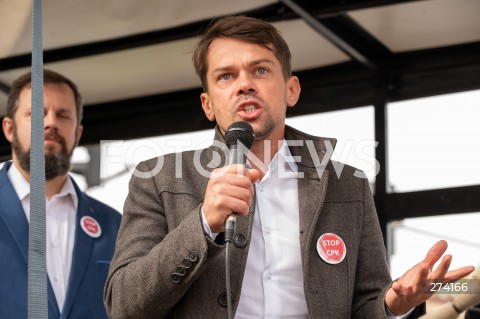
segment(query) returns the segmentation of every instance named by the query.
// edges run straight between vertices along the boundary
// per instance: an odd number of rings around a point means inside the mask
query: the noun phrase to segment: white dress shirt
[[[285,141],[272,160],[264,177],[255,183],[256,201],[251,238],[239,303],[235,316],[236,319],[272,318],[297,319],[309,318],[304,291],[304,283],[299,234],[299,217],[298,184],[297,176],[298,168]],[[202,219],[205,232],[215,239],[218,233],[212,233],[204,216],[202,206]],[[387,309],[388,319],[402,319],[409,315],[413,310],[402,316],[394,316]]]
[[[299,220],[298,181],[295,175],[298,169],[291,156],[289,149],[284,142],[270,164],[266,173],[261,180],[255,183],[256,195],[255,212],[249,250],[239,303],[235,317],[239,319],[256,318],[289,318],[293,319],[308,318],[308,313],[304,291],[304,285],[299,234]]]
[[[78,203],[78,198],[71,180],[68,177],[59,194],[54,195],[50,200],[46,200],[46,253],[47,271],[56,299],[60,312],[62,311],[66,295],[72,260],[76,223],[76,215]],[[30,221],[30,185],[13,163],[8,172],[8,176],[22,204],[27,220]]]

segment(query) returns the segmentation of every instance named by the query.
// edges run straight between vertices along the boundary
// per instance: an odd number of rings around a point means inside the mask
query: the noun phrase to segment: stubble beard
[[[238,99],[233,105],[233,109],[236,110],[236,106],[242,102],[242,100],[249,99],[254,99],[262,106],[265,119],[263,123],[260,122],[258,126],[256,125],[252,125],[254,130],[255,140],[261,140],[269,137],[270,135],[275,129],[278,124],[274,121],[273,114],[270,114],[271,110],[270,106],[261,98],[256,95],[256,94],[248,92]],[[232,119],[232,123],[236,121],[235,114]]]
[[[273,131],[276,125],[273,119],[269,115],[263,124],[262,122],[259,127],[255,128],[254,129],[255,139],[258,140],[262,140],[268,137]]]

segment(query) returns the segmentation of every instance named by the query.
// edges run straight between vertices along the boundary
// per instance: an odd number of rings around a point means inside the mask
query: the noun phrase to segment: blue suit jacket
[[[75,189],[78,197],[78,209],[76,219],[76,227],[75,240],[72,259],[72,265],[64,307],[62,311],[58,308],[53,290],[48,279],[48,305],[49,319],[100,318],[107,318],[103,302],[103,290],[114,248],[121,217],[117,211],[89,197],[80,191],[78,187],[74,182]],[[9,161],[0,171],[0,318],[23,319],[27,318],[27,284],[29,225],[19,199],[8,177],[7,172],[11,165]],[[80,219],[84,216],[91,216],[100,224],[102,232],[100,238],[93,238],[86,234],[80,226]]]

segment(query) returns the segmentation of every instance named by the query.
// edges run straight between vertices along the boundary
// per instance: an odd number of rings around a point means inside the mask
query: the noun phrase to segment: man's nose
[[[44,129],[49,129],[58,127],[57,126],[57,118],[54,112],[47,112],[47,110],[44,114]]]
[[[257,89],[254,80],[247,74],[240,74],[238,80],[238,84],[237,95],[248,95],[252,94],[253,95],[257,93]]]

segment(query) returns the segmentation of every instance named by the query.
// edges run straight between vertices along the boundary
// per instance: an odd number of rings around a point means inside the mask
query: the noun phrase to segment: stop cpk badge
[[[318,253],[322,260],[330,264],[337,264],[343,261],[346,255],[346,247],[344,241],[337,235],[333,233],[325,233],[318,239],[317,244],[317,249]]]
[[[99,238],[101,235],[102,231],[100,226],[98,222],[92,217],[88,216],[81,217],[80,224],[84,232],[89,236],[93,238]]]

